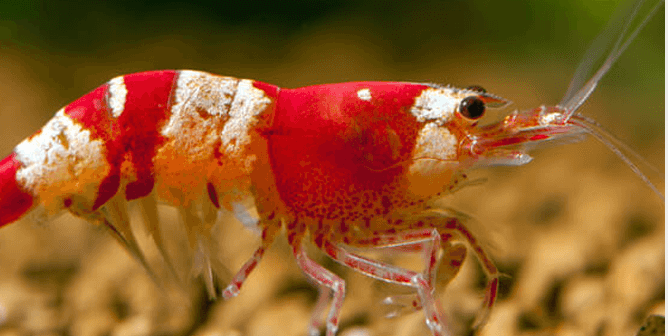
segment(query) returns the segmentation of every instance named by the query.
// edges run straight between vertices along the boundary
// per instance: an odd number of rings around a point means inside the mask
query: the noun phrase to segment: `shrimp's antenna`
[[[601,66],[586,84],[573,94],[580,82],[582,77],[592,66],[596,58],[594,55],[600,52],[600,48],[608,34],[611,26],[618,21],[613,19],[606,29],[596,40],[587,52],[585,57],[576,71],[576,74],[565,96],[559,106],[563,107],[566,111],[563,119],[568,120],[590,96],[603,76],[608,72],[611,67],[645,26],[658,10],[664,2],[664,0],[659,1],[650,11],[634,30],[629,34],[628,38],[624,39],[627,33],[645,0],[639,0],[633,7],[627,18],[623,29],[613,48]]]
[[[665,197],[662,193],[636,165],[613,143],[617,139],[609,133],[600,128],[598,124],[578,114],[574,114],[568,122],[583,129],[605,145],[625,163],[626,163],[633,172],[644,182],[649,186],[651,190],[657,194],[665,204]],[[646,164],[651,168],[655,169],[655,168],[640,157],[641,161]],[[631,152],[637,159],[639,155],[632,151]]]
[[[564,109],[563,122],[578,126],[593,136],[607,147],[624,162],[628,165],[630,169],[658,195],[665,204],[665,197],[662,193],[637,166],[621,151],[619,147],[628,151],[633,157],[653,170],[657,170],[634,151],[626,146],[592,120],[575,113],[591,95],[604,75],[608,72],[611,67],[663,4],[664,0],[657,2],[639,24],[627,35],[631,28],[633,23],[645,1],[639,0],[632,7],[628,15],[623,19],[624,23],[622,30],[613,47],[602,65],[584,85],[579,89],[585,75],[590,71],[602,50],[603,45],[608,43],[614,27],[621,25],[618,17],[610,21],[603,33],[598,37],[586,53],[574,76],[565,96],[559,106]]]
[[[645,0],[639,0],[629,7],[622,6],[618,6],[615,13],[609,21],[604,29],[598,35],[590,45],[581,60],[573,76],[565,95],[561,102],[563,104],[573,97],[578,89],[582,88],[584,83],[588,80],[587,76],[591,74],[592,70],[596,64],[602,57],[606,51],[609,51],[608,57],[618,48],[632,21],[634,16],[637,15],[637,10]],[[615,36],[618,37],[613,48],[609,48]]]

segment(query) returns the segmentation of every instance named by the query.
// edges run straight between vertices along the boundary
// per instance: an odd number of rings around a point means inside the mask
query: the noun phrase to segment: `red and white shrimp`
[[[500,272],[467,225],[467,217],[439,207],[435,201],[467,184],[467,170],[494,165],[523,165],[532,160],[527,151],[547,142],[590,133],[620,153],[594,122],[576,112],[633,37],[636,29],[628,40],[621,40],[593,78],[559,105],[512,113],[499,122],[484,126],[477,125],[487,108],[505,107],[508,102],[477,87],[461,89],[441,85],[399,82],[355,82],[286,89],[262,82],[187,70],[144,72],[117,77],[59,110],[41,130],[19,144],[0,164],[0,226],[12,223],[32,210],[48,217],[66,210],[89,221],[103,224],[150,271],[129,224],[126,201],[139,200],[144,208],[147,230],[169,263],[156,208],[157,202],[177,207],[186,225],[187,237],[211,295],[235,297],[278,233],[284,229],[297,263],[306,276],[319,286],[319,299],[308,332],[317,335],[322,324],[320,316],[327,310],[326,335],[335,335],[345,294],[345,281],[310,258],[303,247],[310,242],[335,261],[374,278],[415,289],[416,296],[388,298],[390,305],[406,299],[423,312],[434,335],[450,334],[433,286],[448,281],[457,271],[466,252],[458,242],[466,244],[479,261],[488,278],[485,299],[477,322],[483,325],[496,301]],[[262,243],[221,293],[216,293],[207,241],[219,208],[233,211],[244,221],[256,222],[262,231]],[[420,272],[406,269],[359,255],[357,249],[389,248],[418,250],[427,256]],[[619,154],[644,180],[648,181],[629,160]]]

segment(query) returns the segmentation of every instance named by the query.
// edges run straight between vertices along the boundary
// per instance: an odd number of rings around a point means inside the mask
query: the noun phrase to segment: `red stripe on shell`
[[[73,120],[81,124],[83,128],[91,131],[91,139],[100,139],[105,143],[106,151],[105,156],[110,166],[110,170],[108,174],[101,182],[92,210],[96,210],[113,196],[118,190],[120,183],[120,167],[123,157],[123,152],[118,147],[113,145],[116,139],[120,138],[120,131],[114,120],[109,106],[107,101],[108,85],[105,84],[76,100],[65,107],[64,113]]]
[[[127,185],[125,193],[128,200],[147,196],[153,188],[155,181],[153,174],[153,159],[157,146],[161,145],[165,140],[159,131],[163,124],[170,118],[172,97],[177,71],[156,71],[133,74],[124,76],[124,82],[128,92],[124,111],[118,119],[125,148],[129,148],[131,162],[135,169],[137,176],[137,180]]]
[[[130,200],[148,195],[153,188],[154,182],[152,170],[152,160],[156,149],[164,140],[158,130],[170,116],[171,99],[177,72],[171,70],[136,73],[124,76],[124,82],[127,89],[127,94],[123,111],[118,118],[113,117],[109,102],[109,85],[105,84],[70,104],[65,109],[65,113],[91,131],[91,139],[103,139],[106,150],[105,156],[111,168],[108,174],[102,181],[92,210],[99,208],[117,192],[121,182],[121,166],[125,160],[129,160],[135,170],[137,179],[126,186],[126,198]]]
[[[20,162],[15,159],[16,155],[13,153],[0,162],[0,227],[10,223],[18,219],[32,208],[34,201],[33,196],[29,193],[23,190],[18,184],[16,180],[16,173],[21,166]]]

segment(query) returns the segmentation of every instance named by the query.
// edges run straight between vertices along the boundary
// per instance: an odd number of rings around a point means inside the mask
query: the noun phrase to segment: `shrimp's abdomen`
[[[269,94],[253,85],[257,82],[193,71],[166,70],[138,73],[117,77],[63,108],[39,131],[19,144],[0,167],[0,183],[3,187],[0,196],[0,224],[6,224],[19,218],[36,204],[43,205],[49,214],[64,209],[85,217],[95,212],[114,196],[120,194],[127,200],[139,199],[153,193],[168,204],[182,206],[208,196],[217,207],[219,194],[239,194],[247,191],[256,156],[250,146],[251,138],[264,121],[277,90],[274,86],[262,86]],[[222,195],[221,200],[230,200]]]

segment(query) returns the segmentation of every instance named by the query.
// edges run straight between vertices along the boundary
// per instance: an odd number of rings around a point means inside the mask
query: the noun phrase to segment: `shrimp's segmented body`
[[[429,313],[430,323],[440,328],[440,316],[430,289],[438,261],[432,257],[422,274],[363,258],[347,250],[348,246],[372,248],[398,244],[431,242],[428,249],[435,257],[441,245],[456,236],[464,239],[474,250],[490,277],[486,307],[493,306],[498,282],[496,268],[459,218],[433,210],[429,201],[455,187],[466,176],[462,173],[485,156],[475,152],[462,153],[459,149],[475,120],[462,115],[463,100],[502,106],[506,101],[485,93],[426,84],[371,82],[343,83],[284,90],[268,84],[192,71],[158,71],[126,75],[114,79],[57,112],[42,130],[18,145],[13,154],[3,161],[2,180],[11,183],[0,203],[5,225],[38,205],[50,214],[65,209],[81,217],[106,224],[131,251],[142,258],[122,210],[124,201],[155,195],[159,201],[185,209],[191,247],[211,229],[212,219],[201,218],[194,208],[204,198],[210,207],[232,209],[249,198],[253,199],[264,240],[255,255],[222,294],[232,298],[283,224],[297,261],[307,275],[322,286],[324,295],[335,292],[327,324],[328,333],[334,334],[344,294],[344,281],[309,259],[301,246],[308,239],[337,261],[376,278],[416,288]],[[151,226],[157,245],[161,245],[158,225]]]
[[[573,113],[595,88],[599,75],[563,106],[545,107],[514,113],[494,125],[478,126],[485,109],[505,106],[508,102],[477,87],[461,89],[431,84],[395,82],[355,82],[286,89],[260,82],[187,70],[138,73],[117,77],[58,111],[41,130],[18,145],[12,154],[0,162],[0,226],[10,223],[37,207],[49,215],[65,210],[86,219],[106,225],[129,251],[146,265],[128,222],[125,201],[140,199],[147,213],[147,228],[167,260],[154,200],[179,208],[187,226],[189,246],[205,260],[201,270],[212,295],[216,295],[212,282],[210,257],[203,245],[215,221],[217,208],[246,211],[262,230],[262,244],[220,295],[228,299],[236,295],[279,231],[284,228],[295,259],[305,274],[319,286],[322,304],[332,294],[331,305],[318,304],[308,331],[316,335],[321,325],[319,314],[329,308],[325,326],[328,335],[335,335],[345,292],[345,281],[308,257],[303,244],[311,242],[335,261],[375,278],[415,288],[416,296],[404,298],[423,311],[434,335],[449,334],[434,288],[438,277],[452,278],[467,252],[458,241],[465,243],[480,262],[488,278],[485,301],[477,322],[484,323],[497,297],[499,271],[466,225],[466,217],[437,207],[434,201],[462,186],[468,169],[492,165],[522,165],[532,160],[526,151],[545,141],[593,132],[586,118]],[[358,255],[352,248],[410,247],[426,255],[422,271],[412,271]],[[612,63],[621,51],[617,49],[605,63]],[[402,299],[398,296],[387,299],[390,305]]]
[[[239,189],[239,193],[248,192],[250,171],[253,163],[251,146],[252,138],[262,126],[263,113],[273,100],[264,92],[253,87],[251,81],[222,77],[191,71],[156,71],[122,76],[114,79],[57,112],[55,116],[42,130],[18,145],[9,160],[20,165],[16,172],[16,183],[31,194],[51,213],[66,208],[81,216],[93,214],[119,192],[128,200],[144,197],[154,190],[168,204],[182,206],[192,201],[210,183],[221,186],[221,190]],[[21,201],[21,205],[3,208],[3,216],[14,217],[32,202]]]

